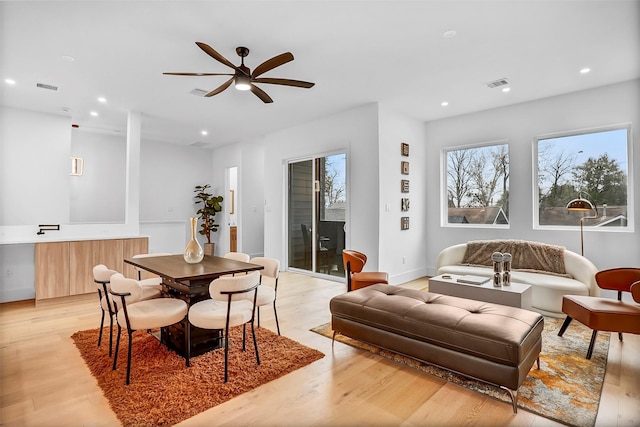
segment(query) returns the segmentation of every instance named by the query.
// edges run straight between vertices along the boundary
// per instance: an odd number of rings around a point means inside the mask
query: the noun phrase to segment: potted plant
[[[195,186],[194,192],[197,194],[194,197],[196,205],[200,205],[198,211],[196,212],[202,222],[199,233],[207,238],[207,242],[204,246],[204,251],[206,255],[214,255],[214,243],[211,242],[211,233],[218,230],[219,224],[215,224],[215,217],[216,213],[221,212],[222,208],[221,203],[223,200],[223,196],[214,196],[206,191],[212,186],[208,184],[201,186]]]

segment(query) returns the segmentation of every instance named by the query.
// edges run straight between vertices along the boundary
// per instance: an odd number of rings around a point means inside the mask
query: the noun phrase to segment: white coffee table
[[[465,298],[527,309],[531,309],[532,292],[530,285],[517,283],[513,283],[509,286],[494,287],[492,279],[482,284],[470,284],[458,282],[458,279],[464,276],[451,274],[446,274],[433,277],[429,279],[429,291],[435,293]]]

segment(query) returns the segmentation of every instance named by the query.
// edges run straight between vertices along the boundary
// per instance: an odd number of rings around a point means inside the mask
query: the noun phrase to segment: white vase
[[[204,252],[202,247],[197,240],[196,237],[197,217],[190,218],[191,232],[191,237],[185,248],[184,253],[184,259],[187,263],[194,264],[201,262],[204,257]]]

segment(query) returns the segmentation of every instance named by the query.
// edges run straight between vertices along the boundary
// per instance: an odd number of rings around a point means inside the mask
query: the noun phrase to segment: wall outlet
[[[12,277],[13,277],[13,270],[11,269],[6,269],[5,272],[5,276],[9,278]]]
[[[406,257],[404,256],[402,256],[402,264],[405,264],[406,262]]]

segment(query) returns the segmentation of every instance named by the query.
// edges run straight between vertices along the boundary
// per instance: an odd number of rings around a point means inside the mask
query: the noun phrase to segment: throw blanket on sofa
[[[462,264],[486,266],[492,266],[491,254],[495,252],[508,253],[512,254],[512,270],[528,270],[536,272],[552,273],[567,276],[564,261],[564,247],[541,243],[521,240],[477,240],[479,241],[468,241]]]

